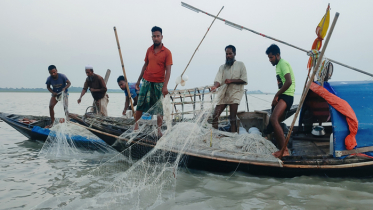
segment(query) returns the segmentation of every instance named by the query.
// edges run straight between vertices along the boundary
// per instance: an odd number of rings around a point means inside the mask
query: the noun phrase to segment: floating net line
[[[179,165],[186,162],[187,155],[203,155],[213,157],[223,157],[238,160],[252,160],[278,163],[278,159],[270,155],[278,149],[269,141],[256,134],[234,134],[213,129],[208,120],[212,115],[216,102],[220,100],[226,90],[226,85],[220,87],[212,104],[204,106],[204,109],[194,113],[193,118],[185,119],[176,123],[172,121],[171,112],[172,106],[169,94],[157,102],[145,115],[155,119],[142,119],[138,121],[139,125],[138,130],[133,126],[121,135],[113,147],[123,151],[92,170],[88,175],[78,178],[73,184],[69,184],[64,190],[56,194],[49,200],[35,207],[37,209],[50,207],[51,202],[55,207],[65,209],[143,209],[166,208],[168,202],[173,202],[175,197],[175,190]],[[162,126],[157,127],[157,119],[163,115]]]

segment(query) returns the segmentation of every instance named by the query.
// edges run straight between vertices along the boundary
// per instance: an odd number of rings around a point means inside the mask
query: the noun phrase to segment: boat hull
[[[35,140],[46,141],[48,137],[48,135],[45,135],[37,133],[32,131],[33,126],[31,125],[24,124],[11,119],[7,116],[9,116],[12,114],[4,113],[0,113],[0,119],[1,119],[6,123],[22,134],[26,137],[31,140]]]
[[[278,167],[274,166],[253,164],[241,163],[234,163],[227,161],[208,159],[192,156],[189,155],[184,157],[180,164],[181,165],[192,169],[203,170],[222,173],[231,173],[235,171],[238,171],[258,176],[281,177],[286,178],[290,178],[298,176],[311,176],[316,175],[316,176],[339,177],[373,177],[373,161],[366,162],[366,165],[357,166],[345,164],[346,165],[339,165],[340,168],[332,168],[328,166],[323,167],[313,167],[309,165],[288,165],[284,164],[283,167]]]

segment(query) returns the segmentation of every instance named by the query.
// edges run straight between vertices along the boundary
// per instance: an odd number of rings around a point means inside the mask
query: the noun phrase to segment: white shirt
[[[219,70],[215,78],[214,82],[218,82],[221,84],[219,85],[224,85],[226,79],[240,79],[246,82],[243,84],[229,84],[224,94],[224,98],[223,96],[220,101],[217,102],[217,105],[224,104],[239,104],[241,100],[244,93],[244,87],[247,83],[247,75],[246,68],[243,62],[239,61],[235,61],[232,66],[228,66],[224,64],[220,66]]]

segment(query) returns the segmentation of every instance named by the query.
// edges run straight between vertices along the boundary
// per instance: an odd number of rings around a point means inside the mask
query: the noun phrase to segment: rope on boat
[[[250,94],[246,94],[254,98],[256,98],[263,101],[270,103],[272,102],[259,98],[254,96]]]

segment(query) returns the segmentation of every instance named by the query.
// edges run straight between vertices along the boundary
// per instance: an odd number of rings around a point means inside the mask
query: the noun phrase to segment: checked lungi
[[[150,82],[144,79],[142,79],[142,85],[138,96],[137,111],[148,112],[153,115],[163,115],[163,109],[161,101],[158,100],[161,99],[162,93],[163,83],[160,83]]]

